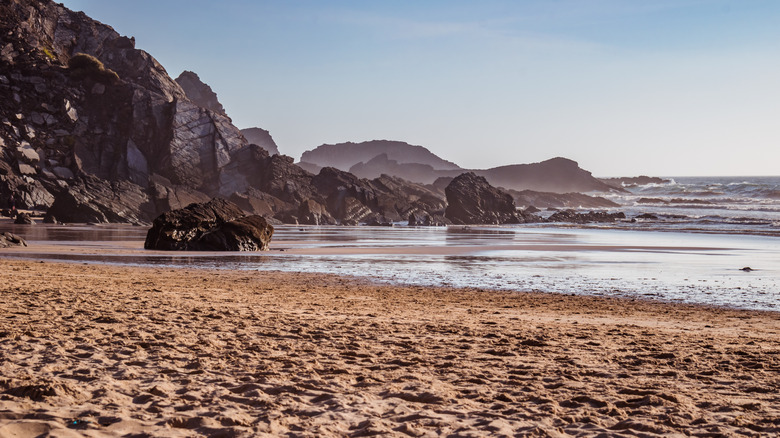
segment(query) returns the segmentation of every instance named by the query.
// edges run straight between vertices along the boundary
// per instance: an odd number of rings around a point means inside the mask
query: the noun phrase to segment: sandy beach
[[[0,305],[0,436],[366,436],[379,434],[391,436],[675,436],[762,436],[780,434],[780,314],[565,295],[377,285],[365,280],[318,274],[119,267],[87,264],[0,260],[3,276]]]

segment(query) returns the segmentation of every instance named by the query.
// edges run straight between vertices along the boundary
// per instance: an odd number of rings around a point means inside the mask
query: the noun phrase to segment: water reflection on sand
[[[142,250],[147,228],[117,225],[83,226],[18,226],[2,223],[0,231],[11,231],[23,236],[31,245],[27,248],[1,252],[2,256],[82,262],[256,270],[311,271],[371,277],[379,281],[527,291],[532,290],[596,295],[637,297],[768,310],[780,310],[780,256],[780,239],[772,237],[664,232],[510,227],[320,227],[278,226],[269,253],[166,252]],[[756,270],[746,273],[739,269],[746,265]]]

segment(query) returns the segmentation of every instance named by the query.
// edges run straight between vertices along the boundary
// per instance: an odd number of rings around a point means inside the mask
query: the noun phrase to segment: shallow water
[[[764,236],[586,229],[570,229],[515,226],[493,227],[278,227],[271,245],[272,251],[264,253],[163,252],[142,250],[146,228],[116,225],[106,226],[6,226],[1,231],[11,230],[27,239],[31,246],[21,251],[3,252],[3,256],[134,265],[181,266],[203,268],[321,272],[368,277],[384,282],[525,291],[533,290],[574,294],[647,298],[666,301],[719,305],[748,309],[780,310],[780,238]],[[741,271],[746,266],[753,268],[751,272]]]

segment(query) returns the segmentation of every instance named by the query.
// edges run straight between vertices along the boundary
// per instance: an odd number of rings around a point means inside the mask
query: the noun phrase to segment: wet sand
[[[0,436],[253,436],[441,436],[584,436],[617,435],[640,436],[763,436],[780,434],[780,313],[735,310],[567,295],[379,285],[364,280],[318,274],[131,267],[0,260]]]

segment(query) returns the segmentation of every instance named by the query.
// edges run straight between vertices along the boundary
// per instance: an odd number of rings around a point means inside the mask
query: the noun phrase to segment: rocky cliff
[[[433,191],[422,196],[423,187],[397,180],[392,188],[380,180],[362,180],[345,172],[325,169],[317,176],[293,164],[292,158],[269,154],[263,147],[250,144],[214,99],[188,97],[197,75],[183,75],[191,80],[186,92],[151,55],[134,47],[134,40],[120,35],[110,27],[48,0],[7,0],[0,4],[0,157],[0,205],[13,193],[17,194],[17,207],[47,210],[54,221],[149,222],[159,214],[218,196],[230,199],[247,211],[293,222],[298,220],[354,223],[376,217],[396,218],[416,209],[443,209],[443,196]]]
[[[150,220],[150,212],[164,211],[179,203],[171,195],[180,186],[207,196],[246,190],[245,177],[236,171],[234,154],[247,147],[247,142],[225,115],[200,107],[188,99],[180,86],[168,76],[164,68],[148,53],[134,48],[134,40],[117,34],[112,28],[50,1],[12,0],[3,4],[0,25],[4,37],[0,57],[0,104],[2,156],[7,168],[0,184],[0,192],[18,192],[24,206],[46,209],[59,197],[79,192],[84,194],[86,205],[127,197],[127,189],[140,197],[128,211],[118,211],[119,219],[129,221]],[[158,181],[165,181],[165,190],[153,190]],[[87,184],[93,187],[100,186],[101,190],[83,190]]]

